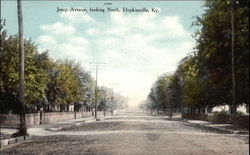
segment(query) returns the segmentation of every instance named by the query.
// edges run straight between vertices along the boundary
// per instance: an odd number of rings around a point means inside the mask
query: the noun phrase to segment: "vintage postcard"
[[[75,0],[1,0],[1,11],[0,94],[0,110],[1,154],[73,154],[96,155],[212,155],[249,155],[249,4],[247,0],[113,0]]]

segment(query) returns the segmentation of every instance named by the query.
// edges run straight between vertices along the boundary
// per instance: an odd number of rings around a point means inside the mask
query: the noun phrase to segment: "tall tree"
[[[221,0],[206,0],[205,3],[206,10],[202,17],[197,17],[197,20],[195,24],[201,26],[201,28],[197,33],[197,50],[199,74],[203,79],[207,79],[208,85],[216,90],[217,94],[217,99],[218,104],[226,103],[231,105],[233,104],[232,99],[233,94],[232,75],[232,56],[233,56],[231,51],[232,47],[232,36],[235,37],[234,42],[235,69],[236,89],[236,102],[238,105],[244,103],[249,104],[249,57],[248,24],[249,20],[249,16],[248,14],[249,10],[248,6],[247,1],[243,0],[235,0],[234,13],[234,18],[235,24],[234,29],[234,36],[231,28],[231,20],[232,0],[223,1]],[[213,92],[211,95],[215,95]],[[211,100],[212,96],[209,97]],[[234,105],[234,109],[236,108]]]
[[[195,55],[189,55],[183,59],[178,67],[178,69],[177,71],[182,80],[182,91],[183,99],[186,105],[190,107],[197,108],[201,106],[202,106],[203,102],[202,103],[203,97],[201,91],[202,86],[199,81],[197,64]]]
[[[1,105],[0,113],[7,113],[11,112],[16,114],[20,112],[20,103],[17,103],[18,99],[18,89],[19,75],[18,77],[19,71],[19,50],[18,46],[19,40],[17,36],[5,36],[1,33],[2,41],[1,39],[2,46],[0,58],[1,62],[0,71],[0,79],[1,83],[0,96],[0,107]],[[37,105],[42,103],[46,98],[46,94],[45,92],[49,78],[47,68],[49,64],[47,61],[49,60],[47,53],[48,52],[38,53],[37,48],[31,40],[24,40],[25,48],[25,77],[24,75],[25,81],[25,105],[27,109],[31,109]]]

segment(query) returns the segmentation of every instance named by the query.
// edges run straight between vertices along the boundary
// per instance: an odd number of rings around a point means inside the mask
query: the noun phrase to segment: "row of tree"
[[[74,110],[92,110],[95,106],[95,82],[90,73],[83,69],[80,64],[73,60],[68,59],[58,60],[54,60],[49,56],[48,51],[43,52],[39,52],[35,43],[31,40],[24,40],[25,62],[25,101],[26,111],[34,112],[40,110],[41,107],[46,111],[54,111],[58,109],[61,111],[65,111],[69,110],[69,105],[73,104],[75,108]],[[7,31],[3,29],[3,24],[1,24],[1,42],[0,65],[0,113],[19,113],[20,108],[20,104],[18,104],[18,100],[19,64],[18,58],[19,54],[19,43],[18,36],[8,36]],[[99,110],[107,109],[114,110],[126,106],[126,98],[116,93],[114,93],[112,89],[104,87],[97,87],[98,107]]]
[[[249,8],[248,1],[242,0],[233,1],[229,0],[224,1],[220,0],[206,0],[204,5],[205,9],[205,13],[201,17],[197,17],[193,25],[198,26],[199,30],[194,33],[194,37],[196,41],[196,46],[193,51],[180,61],[176,71],[172,74],[164,74],[158,78],[153,85],[146,101],[141,107],[153,110],[163,110],[167,108],[180,108],[187,107],[191,113],[196,109],[201,112],[207,108],[219,105],[232,105],[232,62],[231,43],[232,38],[231,20],[232,14],[231,10],[234,9],[235,27],[234,25],[235,42],[234,53],[236,85],[236,105],[245,104],[249,107],[249,40],[248,36],[249,30]],[[235,2],[234,6],[231,2]]]

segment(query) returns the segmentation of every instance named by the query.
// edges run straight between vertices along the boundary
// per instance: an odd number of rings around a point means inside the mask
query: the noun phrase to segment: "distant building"
[[[229,111],[229,105],[224,105],[222,106],[217,106],[213,108],[212,107],[212,112],[216,112],[217,110],[217,112],[224,111]],[[246,104],[241,104],[243,105],[240,105],[237,107],[237,111],[241,112],[245,114],[249,113],[248,106],[247,108]]]

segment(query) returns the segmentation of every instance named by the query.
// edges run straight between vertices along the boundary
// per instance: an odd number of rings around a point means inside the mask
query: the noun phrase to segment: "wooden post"
[[[24,46],[23,29],[23,18],[22,13],[21,0],[17,0],[17,7],[18,19],[19,37],[19,90],[18,101],[20,105],[20,124],[19,133],[22,135],[27,135],[26,123],[25,114],[25,109],[24,104],[25,106],[24,90],[25,92],[24,85],[24,73],[25,57]]]

